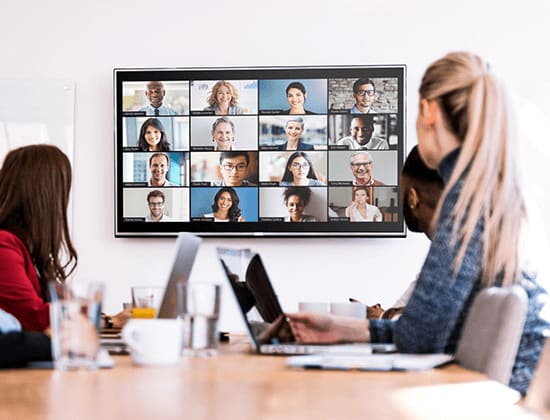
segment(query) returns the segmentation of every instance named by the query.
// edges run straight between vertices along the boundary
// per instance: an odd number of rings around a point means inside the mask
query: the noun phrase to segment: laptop
[[[246,326],[250,341],[255,351],[260,354],[281,355],[314,354],[324,353],[350,355],[365,355],[375,353],[395,352],[395,345],[366,343],[329,345],[325,344],[307,344],[296,343],[276,294],[270,281],[260,255],[247,249],[233,249],[217,247],[218,257]]]
[[[176,250],[170,274],[168,278],[161,303],[158,311],[156,315],[157,318],[176,318],[179,312],[178,305],[178,284],[186,284],[190,277],[193,265],[202,240],[199,236],[183,232],[178,234],[175,246]],[[117,354],[124,354],[126,351],[126,346],[121,337],[120,330],[101,331],[100,338],[101,345],[106,348],[110,353]]]

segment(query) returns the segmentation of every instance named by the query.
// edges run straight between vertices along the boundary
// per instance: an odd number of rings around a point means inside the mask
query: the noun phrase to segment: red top
[[[50,326],[49,305],[42,298],[38,277],[28,249],[18,237],[9,231],[0,230],[0,308],[12,314],[18,319],[25,330],[42,331]]]

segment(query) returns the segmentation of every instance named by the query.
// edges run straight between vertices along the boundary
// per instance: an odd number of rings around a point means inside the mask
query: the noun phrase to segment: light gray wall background
[[[73,80],[75,85],[74,214],[73,236],[80,256],[77,277],[107,282],[106,311],[119,311],[122,301],[129,301],[131,284],[164,284],[173,256],[174,239],[114,239],[113,234],[114,204],[113,89],[112,72],[115,67],[170,67],[407,64],[407,150],[416,143],[415,122],[418,99],[417,88],[423,71],[430,62],[451,50],[472,50],[489,59],[493,69],[515,89],[527,131],[519,140],[523,151],[531,153],[530,166],[536,199],[550,214],[548,178],[544,170],[549,164],[550,58],[544,43],[550,38],[550,3],[528,0],[518,5],[496,1],[483,2],[466,0],[459,5],[431,0],[382,2],[345,0],[312,7],[311,2],[302,0],[215,2],[216,6],[170,0],[154,3],[145,0],[47,1],[30,0],[26,2],[3,2],[0,11],[4,19],[0,29],[2,60],[0,79]],[[346,301],[349,296],[388,307],[397,298],[419,271],[429,243],[422,235],[410,234],[407,239],[213,239],[207,239],[199,254],[192,278],[222,281],[220,269],[214,259],[216,245],[250,247],[261,251],[285,310],[296,310],[298,300]],[[221,327],[234,330],[242,327],[232,302],[225,293]],[[357,260],[369,261],[365,269],[357,270]]]

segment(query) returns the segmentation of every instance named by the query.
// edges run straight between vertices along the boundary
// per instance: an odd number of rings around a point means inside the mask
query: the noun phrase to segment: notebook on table
[[[329,345],[325,344],[304,344],[296,343],[260,256],[247,249],[233,249],[217,247],[217,254],[245,324],[250,341],[255,351],[260,354],[275,354],[286,355],[326,353],[352,355],[366,355],[374,353],[385,353],[395,351],[395,346],[391,344],[374,344],[366,343]]]
[[[171,270],[166,285],[160,307],[156,315],[157,318],[176,318],[178,314],[178,284],[186,284],[190,276],[198,250],[202,241],[200,237],[189,233],[181,232],[177,238],[175,248],[175,254]],[[126,352],[126,346],[121,337],[120,330],[114,329],[105,329],[100,332],[100,339],[101,345],[111,353],[116,354],[122,354]]]

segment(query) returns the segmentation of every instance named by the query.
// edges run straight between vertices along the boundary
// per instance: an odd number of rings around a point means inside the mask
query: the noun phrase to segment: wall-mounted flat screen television
[[[115,236],[174,236],[182,230],[206,236],[405,236],[399,183],[405,148],[405,65],[381,66],[236,68],[114,69],[115,121]]]

